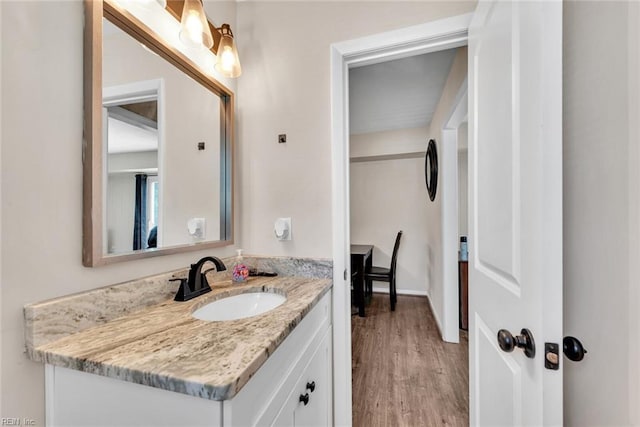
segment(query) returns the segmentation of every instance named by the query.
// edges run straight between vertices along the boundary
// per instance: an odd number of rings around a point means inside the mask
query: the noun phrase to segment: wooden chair
[[[390,287],[389,291],[390,295],[391,310],[395,312],[395,306],[397,301],[396,288],[396,273],[397,257],[401,239],[403,232],[399,231],[396,238],[392,256],[390,268],[388,268],[373,266],[370,272],[365,274],[365,279],[367,282],[372,281],[379,281],[388,282]]]
[[[351,274],[351,282],[350,280],[351,288],[351,314],[352,316],[360,314],[359,313],[358,306],[354,296],[354,281],[357,275],[357,271],[352,271]]]

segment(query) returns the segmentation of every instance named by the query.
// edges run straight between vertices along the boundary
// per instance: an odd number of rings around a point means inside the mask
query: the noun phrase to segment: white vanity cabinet
[[[61,426],[123,425],[130,426],[272,426],[327,426],[332,424],[332,398],[331,291],[329,291],[295,328],[240,391],[231,400],[215,401],[50,365],[46,366],[46,405],[47,426]],[[299,398],[308,394],[308,401],[306,405]],[[313,392],[306,386],[313,384]]]

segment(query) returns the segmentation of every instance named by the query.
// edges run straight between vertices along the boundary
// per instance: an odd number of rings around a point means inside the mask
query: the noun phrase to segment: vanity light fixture
[[[204,12],[202,0],[168,0],[166,8],[172,16],[181,22],[180,39],[186,46],[197,48],[205,46],[216,55],[214,69],[224,77],[233,78],[240,76],[242,72],[238,52],[230,25],[225,23],[220,28],[216,27],[209,22]],[[139,0],[143,1],[165,1],[167,0]]]
[[[214,42],[204,10],[201,0],[185,0],[181,18],[179,37],[182,43],[191,48],[202,48],[203,46],[210,50],[213,46]]]
[[[235,78],[241,75],[241,67],[237,50],[232,31],[229,24],[223,24],[218,30],[221,34],[221,39],[217,49],[215,68],[216,70],[226,77]]]

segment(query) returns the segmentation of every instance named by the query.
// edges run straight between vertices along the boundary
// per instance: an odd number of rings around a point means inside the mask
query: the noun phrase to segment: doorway
[[[354,312],[358,307],[358,315],[352,318],[353,425],[433,425],[445,420],[450,425],[468,425],[468,343],[466,334],[459,335],[458,275],[457,236],[458,231],[457,152],[459,123],[466,117],[467,47],[459,47],[349,69],[350,187],[350,226],[353,270],[361,264],[354,256],[353,248],[371,247],[374,270],[389,268],[395,277],[394,293],[389,284],[375,281],[364,305],[360,304],[360,294],[356,290],[363,282],[358,274],[354,274]],[[426,180],[431,163],[437,161],[437,177],[429,186],[434,192],[427,192]],[[403,235],[397,252],[393,241],[400,230]]]
[[[348,104],[348,69],[457,47],[467,45],[467,30],[471,16],[470,14],[392,32],[391,36],[384,39],[375,36],[333,45],[331,54],[332,84],[332,157],[334,286],[333,298],[334,348],[334,423],[341,425],[350,424],[352,411],[351,368],[351,301],[350,284],[349,249],[350,245],[349,200],[349,135]]]
[[[105,224],[103,231],[104,253],[115,254],[157,247],[163,238],[161,216],[162,191],[164,147],[164,86],[161,79],[155,79],[105,87],[103,99],[103,168],[105,175],[103,191],[103,201]]]

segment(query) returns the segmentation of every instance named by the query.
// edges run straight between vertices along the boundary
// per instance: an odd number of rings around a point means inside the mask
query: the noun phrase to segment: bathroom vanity
[[[65,325],[64,316],[72,330],[74,322],[82,323],[86,320],[71,306],[87,304],[73,296],[25,307],[28,353],[32,359],[45,363],[47,425],[196,425],[219,426],[276,425],[330,425],[332,421],[331,279],[289,276],[251,278],[244,284],[234,284],[229,280],[212,282],[212,292],[187,302],[177,302],[170,299],[150,305],[104,322],[52,339],[45,322],[48,313],[53,324]],[[210,322],[194,318],[191,313],[210,302],[242,293],[267,291],[287,296],[283,304],[261,315],[235,320]]]

